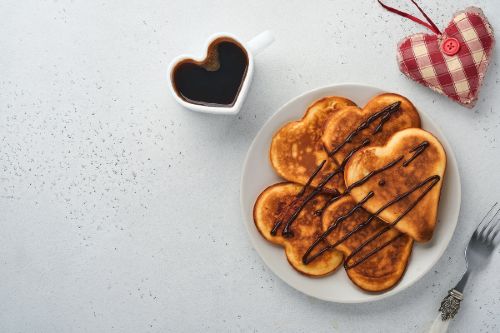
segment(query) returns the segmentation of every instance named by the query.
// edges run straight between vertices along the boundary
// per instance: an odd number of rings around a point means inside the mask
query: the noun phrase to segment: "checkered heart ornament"
[[[417,4],[414,0],[410,0],[424,16],[427,22],[392,7],[385,5],[382,1],[378,0],[381,5],[389,11],[409,19],[426,27],[431,30],[434,34],[417,33],[405,38],[398,43],[397,59],[401,72],[411,79],[439,93],[444,95],[466,107],[472,108],[475,104],[493,52],[495,40],[492,28],[481,9],[476,7],[470,7],[455,14],[452,20],[442,33],[432,21]]]

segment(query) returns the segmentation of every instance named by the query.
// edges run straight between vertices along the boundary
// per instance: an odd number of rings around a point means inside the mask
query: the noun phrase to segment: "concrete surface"
[[[395,44],[406,35],[426,29],[381,9],[375,1],[85,1],[81,0],[21,1],[3,0],[0,5],[0,271],[0,332],[194,332],[198,331],[321,332],[422,332],[428,327],[444,294],[455,283],[462,268],[461,253],[469,233],[487,206],[500,198],[500,99],[499,52],[495,54],[476,107],[471,112],[403,77],[395,63]],[[456,153],[462,177],[463,200],[459,225],[450,246],[435,268],[413,287],[387,300],[365,305],[330,304],[302,295],[279,280],[267,269],[250,244],[242,220],[239,203],[239,179],[245,153],[256,132],[278,107],[298,94],[315,87],[342,82],[366,83],[405,94],[442,126]],[[220,117],[189,112],[176,104],[167,89],[166,66],[174,56],[188,51],[199,53],[206,37],[216,31],[228,31],[248,39],[265,29],[273,29],[277,41],[257,58],[254,82],[240,115]],[[455,332],[498,332],[500,328],[500,255],[497,249],[488,268],[472,279],[460,314],[450,329]],[[482,7],[496,30],[500,31],[498,6],[495,0],[449,0],[438,3],[419,1],[440,28],[450,20],[453,12],[474,4]],[[390,1],[394,4],[418,13],[405,1]]]

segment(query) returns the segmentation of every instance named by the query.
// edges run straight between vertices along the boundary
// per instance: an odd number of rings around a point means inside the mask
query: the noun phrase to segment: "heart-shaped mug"
[[[254,69],[254,63],[253,58],[273,42],[274,38],[270,31],[265,31],[245,43],[240,38],[228,33],[216,33],[208,38],[205,47],[206,52],[204,56],[196,57],[189,55],[182,55],[175,58],[169,66],[169,86],[172,94],[177,102],[184,107],[197,112],[227,115],[237,114],[243,104],[252,80]],[[185,77],[178,81],[178,70],[182,64],[190,64],[189,68],[184,69]],[[210,96],[214,91],[225,95],[221,97]],[[190,98],[189,94],[198,93],[200,99]],[[221,43],[225,43],[224,50],[220,48]],[[226,63],[233,60],[233,64]],[[224,101],[218,103],[218,99]]]

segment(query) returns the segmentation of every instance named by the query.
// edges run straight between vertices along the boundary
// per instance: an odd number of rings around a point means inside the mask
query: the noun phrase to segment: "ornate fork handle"
[[[460,304],[463,299],[463,295],[461,292],[454,289],[451,289],[441,303],[439,310],[441,314],[441,320],[444,321],[452,319],[457,313],[460,307]]]
[[[458,312],[460,307],[460,304],[464,297],[462,291],[467,283],[470,273],[469,269],[467,269],[460,280],[454,288],[450,289],[447,296],[445,296],[441,303],[439,310],[439,313],[435,319],[428,333],[447,333],[450,322]]]
[[[459,291],[455,289],[450,289],[447,296],[445,296],[441,303],[438,316],[436,317],[428,333],[443,333],[447,332],[449,324],[459,310],[461,301],[463,300],[463,294]]]

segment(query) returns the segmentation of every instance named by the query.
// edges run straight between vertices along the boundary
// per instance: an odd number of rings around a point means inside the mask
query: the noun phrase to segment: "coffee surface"
[[[248,57],[246,51],[236,42],[225,38],[214,41],[209,47],[206,59],[200,63],[193,60],[186,60],[178,64],[175,68],[173,74],[174,87],[179,96],[188,102],[201,105],[231,107],[235,103],[243,82],[245,78],[248,66]]]

